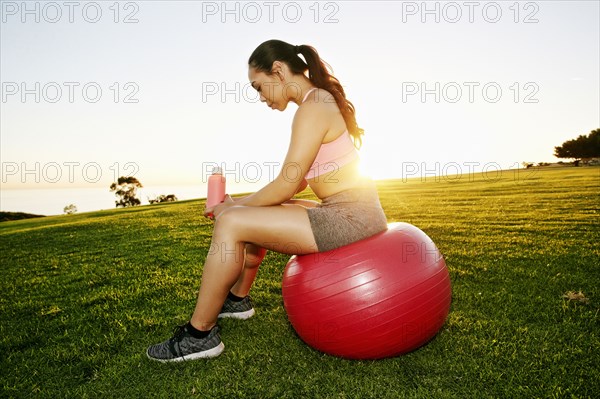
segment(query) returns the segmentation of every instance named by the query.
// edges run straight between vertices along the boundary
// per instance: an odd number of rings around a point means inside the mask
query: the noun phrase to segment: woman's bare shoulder
[[[317,88],[317,89],[310,93],[306,100],[302,105],[309,103],[327,105],[333,104],[335,107],[337,104],[335,98],[330,92],[325,89],[321,88]]]

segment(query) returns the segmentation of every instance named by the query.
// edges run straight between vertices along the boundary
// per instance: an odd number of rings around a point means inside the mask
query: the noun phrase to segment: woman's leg
[[[248,243],[245,247],[245,252],[244,265],[240,276],[237,281],[231,289],[231,293],[239,297],[244,297],[248,295],[257,273],[258,269],[264,258],[267,250],[254,244]],[[316,207],[320,202],[309,200],[290,199],[283,204],[294,204],[306,207]]]
[[[216,324],[217,317],[228,293],[240,278],[244,261],[244,251],[247,243],[282,253],[301,254],[318,252],[306,210],[302,205],[284,205],[260,207],[233,206],[222,213],[215,222],[211,246],[207,256],[202,274],[202,280],[197,302],[191,321],[192,326],[200,330],[207,331]]]
[[[231,289],[230,291],[232,294],[242,298],[248,295],[251,287],[256,277],[258,269],[264,258],[267,250],[254,244],[245,244],[245,250],[244,265],[237,281]]]
[[[266,254],[267,250],[254,244],[246,243],[245,250],[244,265],[239,278],[230,291],[234,295],[238,297],[243,298],[248,295],[255,280],[259,268]],[[305,207],[316,207],[320,202],[309,200],[290,199],[283,204],[294,204],[301,205]]]

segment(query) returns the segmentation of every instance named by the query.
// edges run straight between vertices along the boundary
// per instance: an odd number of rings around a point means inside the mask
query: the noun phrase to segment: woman
[[[289,254],[304,254],[331,250],[371,236],[386,229],[387,223],[374,183],[359,173],[357,147],[360,147],[363,130],[358,127],[353,106],[345,97],[344,91],[338,80],[332,76],[314,48],[307,45],[295,46],[279,40],[270,40],[261,44],[250,56],[248,76],[253,87],[259,92],[261,101],[273,109],[284,111],[290,101],[300,106],[294,116],[289,147],[280,174],[271,182],[256,193],[234,200],[228,195],[223,203],[205,210],[205,215],[213,214],[215,221],[211,250],[207,256],[196,306],[189,323],[177,328],[172,338],[147,349],[148,358],[161,361],[176,361],[218,356],[223,350],[217,323],[219,317],[249,318],[255,313],[248,294],[266,250]],[[295,194],[305,189],[307,184],[321,201],[290,200]]]

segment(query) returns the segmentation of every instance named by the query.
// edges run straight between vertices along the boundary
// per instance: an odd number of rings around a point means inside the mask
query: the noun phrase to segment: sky
[[[247,58],[261,42],[272,39],[313,46],[331,67],[354,105],[359,126],[366,130],[360,155],[364,172],[376,179],[438,174],[448,175],[519,167],[522,162],[554,162],[553,147],[600,127],[599,1],[496,1],[452,2],[372,1],[294,2],[109,1],[83,2],[1,1],[0,50],[1,101],[0,106],[0,152],[2,167],[2,190],[51,187],[58,188],[107,187],[120,175],[134,175],[146,185],[187,185],[203,187],[214,164],[224,167],[229,183],[262,183],[273,178],[286,155],[296,104],[290,104],[285,112],[272,110],[262,103],[248,81]]]

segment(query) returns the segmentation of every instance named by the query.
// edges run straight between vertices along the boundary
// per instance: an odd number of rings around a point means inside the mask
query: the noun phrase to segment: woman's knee
[[[213,232],[213,236],[216,235],[230,234],[236,231],[236,224],[239,224],[239,214],[236,218],[237,211],[235,206],[234,206],[227,209],[220,214],[215,220]]]

